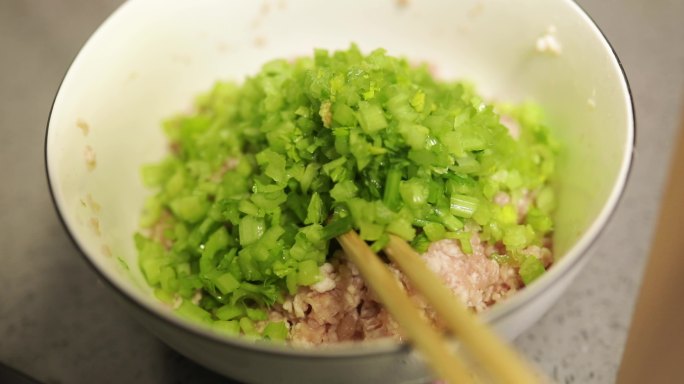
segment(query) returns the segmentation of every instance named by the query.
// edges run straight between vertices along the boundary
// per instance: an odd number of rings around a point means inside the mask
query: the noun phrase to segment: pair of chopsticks
[[[484,367],[489,370],[498,383],[537,383],[541,378],[521,359],[513,349],[502,341],[484,324],[477,319],[428,268],[422,259],[410,245],[400,238],[390,235],[390,240],[384,249],[387,255],[402,271],[433,308],[443,319],[449,329]],[[423,318],[408,296],[399,286],[389,269],[360,237],[356,232],[351,231],[337,237],[339,242],[349,258],[357,267],[364,278],[366,283],[375,293],[402,329],[409,340],[424,356],[429,364],[440,378],[450,383],[470,383],[475,381],[474,375],[455,355],[448,345],[446,340]]]

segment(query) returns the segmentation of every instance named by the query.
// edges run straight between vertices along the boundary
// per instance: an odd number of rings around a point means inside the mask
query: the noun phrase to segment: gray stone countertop
[[[88,36],[121,1],[117,0],[1,0],[0,9],[0,199],[0,361],[47,383],[218,383],[227,381],[176,354],[132,320],[79,256],[57,218],[48,193],[43,164],[43,136],[51,102],[68,65]],[[609,383],[615,380],[653,228],[672,143],[683,101],[684,73],[684,2],[677,0],[581,0],[581,4],[602,28],[620,57],[630,81],[636,106],[638,131],[635,162],[626,192],[614,217],[592,250],[590,263],[568,291],[541,320],[516,341],[517,347],[560,383]]]

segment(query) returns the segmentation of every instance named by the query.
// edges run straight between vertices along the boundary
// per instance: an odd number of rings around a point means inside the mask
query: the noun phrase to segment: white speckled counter
[[[43,165],[43,137],[50,104],[64,72],[85,39],[121,0],[65,0],[58,2],[34,0],[4,0],[0,2],[0,164],[0,310],[0,361],[47,383],[212,383],[227,382],[171,351],[129,318],[76,252],[59,223],[48,194]],[[570,290],[541,321],[518,339],[515,345],[560,383],[611,383],[615,379],[647,251],[684,89],[684,2],[677,0],[644,1],[640,0],[580,1],[611,41],[622,61],[633,89],[638,125],[636,159],[626,193],[615,215],[592,251],[592,260]]]

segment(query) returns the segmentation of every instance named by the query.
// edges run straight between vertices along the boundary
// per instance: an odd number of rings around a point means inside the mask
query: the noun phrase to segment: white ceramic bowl
[[[421,360],[405,346],[388,342],[306,351],[223,338],[176,317],[154,299],[138,268],[132,239],[146,192],[139,178],[140,165],[161,159],[166,148],[160,127],[161,119],[187,109],[196,94],[209,88],[216,79],[241,80],[269,59],[311,54],[313,47],[346,48],[355,41],[366,51],[382,46],[393,54],[434,63],[439,77],[471,79],[486,96],[500,100],[534,99],[547,110],[549,124],[562,145],[556,180],[559,204],[556,216],[555,250],[558,260],[551,270],[518,294],[483,315],[504,336],[511,339],[535,322],[558,298],[586,262],[587,249],[596,238],[615,207],[625,183],[633,150],[634,120],[628,84],[612,48],[590,18],[571,0],[410,1],[368,0],[364,2],[299,0],[250,1],[206,0],[141,0],[125,3],[92,36],[73,63],[60,88],[51,113],[46,140],[46,157],[50,188],[66,228],[95,271],[117,291],[134,316],[173,348],[215,371],[249,382],[409,382],[424,379],[427,373]],[[539,50],[538,39],[546,35],[559,44],[560,52]]]

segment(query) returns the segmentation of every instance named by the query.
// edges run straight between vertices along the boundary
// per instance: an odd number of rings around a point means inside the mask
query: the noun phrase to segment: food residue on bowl
[[[554,25],[550,25],[544,35],[540,36],[536,41],[535,47],[537,51],[543,53],[547,53],[555,55],[560,55],[562,52],[562,46],[555,35],[556,33],[556,28]]]
[[[89,171],[91,171],[95,169],[97,164],[95,151],[93,149],[90,145],[86,145],[84,149],[84,154],[83,154],[86,167]]]

